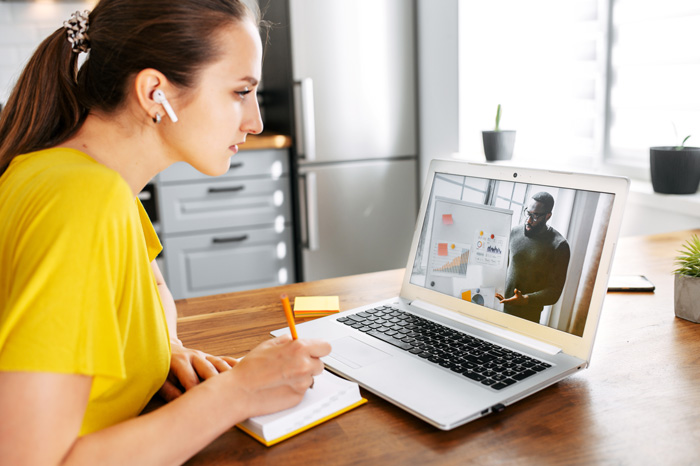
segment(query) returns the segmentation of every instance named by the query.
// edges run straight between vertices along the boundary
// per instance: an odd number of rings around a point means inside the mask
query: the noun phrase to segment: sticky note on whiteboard
[[[447,256],[448,254],[448,244],[446,243],[439,243],[438,246],[438,255],[441,256]]]
[[[451,214],[443,214],[442,216],[443,224],[448,225],[452,225],[453,223],[453,219]]]

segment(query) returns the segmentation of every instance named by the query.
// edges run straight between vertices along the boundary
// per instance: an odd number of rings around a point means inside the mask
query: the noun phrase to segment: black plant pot
[[[508,160],[512,158],[516,132],[511,130],[506,130],[504,131],[482,131],[482,136],[485,156],[487,161]]]
[[[672,147],[651,147],[650,152],[650,170],[653,189],[656,193],[673,194],[693,194],[697,192],[700,181],[700,148],[694,147],[685,147],[679,151]]]

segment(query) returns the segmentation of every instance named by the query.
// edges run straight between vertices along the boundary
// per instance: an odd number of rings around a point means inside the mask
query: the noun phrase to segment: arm
[[[495,295],[499,302],[519,306],[531,305],[536,306],[541,306],[550,305],[556,303],[561,295],[566,281],[568,265],[570,258],[570,247],[566,241],[562,241],[554,252],[554,257],[551,265],[547,265],[548,273],[546,282],[549,285],[540,290],[524,294],[516,288],[513,296],[509,298],[504,298],[499,292]]]
[[[0,372],[0,458],[9,464],[94,464],[98,458],[100,464],[181,464],[233,425],[249,417],[277,411],[297,404],[311,383],[312,376],[321,372],[324,366],[319,358],[329,353],[330,347],[327,343],[301,340],[292,341],[286,336],[264,342],[247,355],[238,365],[199,384],[174,401],[148,414],[131,419],[94,433],[78,437],[92,382],[91,377],[79,375],[27,372]]]
[[[216,357],[194,349],[185,348],[177,336],[177,310],[172,294],[169,290],[157,263],[154,259],[151,265],[158,288],[165,314],[169,332],[172,356],[171,357],[171,369],[167,379],[159,393],[167,401],[171,401],[182,394],[184,390],[189,390],[203,380],[207,379],[220,372],[230,369],[237,363],[237,359],[226,356]]]

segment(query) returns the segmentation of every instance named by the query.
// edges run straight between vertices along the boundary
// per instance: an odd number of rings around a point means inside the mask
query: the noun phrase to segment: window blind
[[[493,130],[497,105],[502,104],[501,130],[517,130],[513,160],[519,163],[570,164],[591,164],[602,152],[604,140],[604,122],[606,110],[607,20],[607,0],[569,0],[565,2],[550,0],[493,0],[486,2],[459,2],[460,152],[470,159],[484,160],[481,130]]]
[[[688,135],[693,135],[685,144],[700,147],[700,3],[696,0],[614,0],[611,9],[612,24],[610,97],[606,156],[609,162],[633,166],[647,166],[649,162],[649,146],[676,146]]]

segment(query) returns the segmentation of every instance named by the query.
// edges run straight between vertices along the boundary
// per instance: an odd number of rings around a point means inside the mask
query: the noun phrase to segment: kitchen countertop
[[[264,133],[259,135],[248,135],[245,143],[240,145],[240,150],[278,149],[291,147],[292,142],[291,137],[284,135],[273,133]]]

